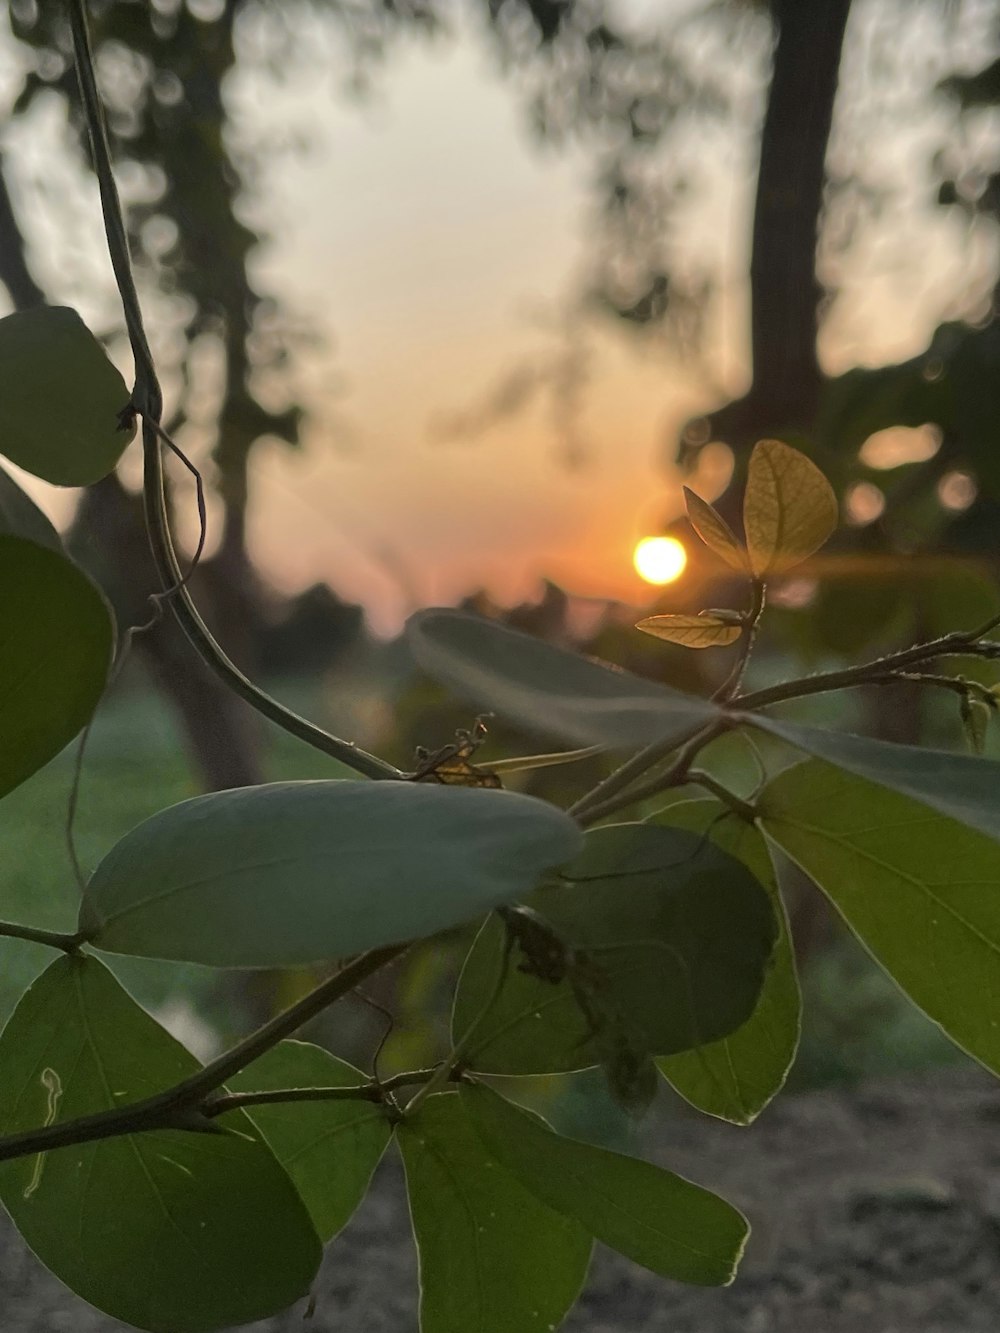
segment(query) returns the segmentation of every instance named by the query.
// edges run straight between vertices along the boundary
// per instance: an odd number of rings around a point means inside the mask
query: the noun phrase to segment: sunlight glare
[[[687,553],[683,544],[674,537],[645,537],[636,544],[633,561],[637,573],[647,582],[658,586],[675,581],[683,572],[687,563]]]

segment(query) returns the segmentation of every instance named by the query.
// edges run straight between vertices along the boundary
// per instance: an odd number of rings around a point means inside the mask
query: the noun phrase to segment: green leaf
[[[128,405],[130,395],[123,379],[75,311],[66,307],[39,307],[10,315],[0,320],[0,448],[16,465],[51,483],[64,486],[90,485],[112,472],[133,435],[133,428],[121,428],[120,415]]]
[[[599,827],[588,834],[583,855],[563,873],[567,882],[541,890],[528,901],[570,947],[585,952],[607,983],[598,1000],[604,1010],[613,1009],[626,1021],[633,1046],[654,1055],[671,1054],[716,1040],[738,1029],[755,1009],[778,929],[769,897],[745,865],[704,838],[683,830],[638,824]],[[522,1074],[565,1072],[603,1063],[600,1048],[568,977],[555,983],[519,970],[520,953],[516,950],[504,986],[481,1023],[465,1059],[469,1067],[485,1073]],[[504,926],[492,920],[482,929],[465,963],[456,994],[452,1033],[459,1040],[484,1009],[493,991],[504,943]]]
[[[462,1086],[460,1095],[473,1125],[490,1156],[549,1207],[580,1222],[594,1237],[659,1275],[682,1282],[706,1286],[728,1285],[733,1279],[749,1230],[745,1217],[728,1203],[704,1188],[653,1164],[560,1136],[539,1117],[517,1107],[481,1084]]]
[[[432,677],[480,707],[489,709],[531,731],[582,745],[601,744],[611,748],[637,748],[654,741],[675,739],[678,745],[720,714],[713,704],[553,646],[489,620],[451,610],[428,610],[411,617],[407,624],[408,641],[418,665]]]
[[[421,1300],[420,1333],[546,1333],[556,1327],[576,1300],[587,1272],[592,1243],[590,1235],[576,1222],[551,1210],[489,1156],[471,1124],[460,1096],[451,1093],[429,1097],[414,1116],[400,1124],[397,1133],[404,1164],[413,1229],[419,1256]]]
[[[853,774],[903,794],[968,827],[1000,841],[998,794],[1000,790],[1000,763],[985,758],[873,740],[855,735],[795,724],[762,715],[744,715],[743,722],[772,733],[802,751],[825,760]]]
[[[1000,1072],[1000,1023],[993,998],[1000,994],[1000,850],[995,842],[900,794],[852,776],[813,759],[785,771],[768,786],[757,803],[764,832],[819,885],[871,953],[909,996],[959,1045],[995,1072]]]
[[[636,628],[655,637],[683,646],[698,649],[730,645],[740,638],[744,631],[742,625],[728,623],[710,614],[688,615],[665,614],[648,617],[637,622]]]
[[[547,803],[511,792],[397,782],[333,781],[276,783],[201,796],[159,812],[126,835],[99,864],[85,892],[79,923],[95,945],[108,951],[228,967],[282,966],[345,956],[431,934],[469,920],[532,889],[544,870],[573,858],[582,840],[577,826],[567,815]]]
[[[761,833],[714,800],[699,800],[673,805],[657,816],[656,822],[706,835],[727,853],[743,862],[769,895],[779,934],[753,1015],[732,1034],[710,1044],[658,1060],[657,1065],[678,1092],[700,1110],[738,1124],[750,1124],[782,1087],[799,1046],[801,1000],[786,913],[766,845]]]
[[[24,538],[61,553],[63,549],[61,539],[49,519],[5,470],[0,467],[0,534]]]
[[[731,567],[744,575],[750,575],[750,569],[747,551],[724,519],[713,506],[687,487],[683,487],[688,519],[701,540]]]
[[[391,1137],[391,1126],[381,1105],[355,1100],[251,1105],[247,1112],[296,1186],[324,1243],[344,1227],[368,1191],[369,1183]],[[293,1088],[353,1087],[367,1082],[365,1074],[313,1044],[287,1040],[267,1052],[227,1083],[231,1092],[265,1091]]]
[[[787,572],[821,547],[837,526],[839,515],[837,499],[826,477],[803,453],[778,440],[763,440],[756,444],[751,455],[743,507],[743,519],[751,568],[758,580]]]
[[[293,1185],[248,1120],[242,1118],[241,1133],[214,1134],[167,1130],[104,1139],[0,1164],[0,1197],[31,1249],[68,1287],[109,1315],[155,1333],[198,1333],[258,1319],[283,1309],[306,1294],[322,1256],[319,1240]],[[131,999],[102,964],[92,957],[64,957],[52,965],[23,997],[0,1038],[0,1133],[9,1134],[125,1106],[169,1087],[196,1072],[199,1063]]]
[[[113,650],[114,630],[108,607],[98,590],[76,566],[55,551],[19,537],[0,534],[0,738],[0,797],[15,788],[56,755],[85,725],[101,698]]]

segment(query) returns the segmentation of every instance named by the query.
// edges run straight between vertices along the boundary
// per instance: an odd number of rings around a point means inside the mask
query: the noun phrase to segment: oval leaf
[[[778,928],[778,937],[755,1009],[747,1021],[732,1034],[708,1045],[657,1060],[658,1066],[677,1091],[701,1111],[738,1124],[750,1124],[782,1087],[799,1046],[801,999],[787,917],[766,845],[759,831],[712,799],[677,803],[656,816],[656,822],[706,835],[727,853],[744,862],[770,898]]]
[[[142,1133],[66,1147],[0,1164],[0,1197],[31,1249],[68,1287],[106,1313],[153,1333],[198,1333],[258,1319],[283,1309],[306,1294],[321,1259],[321,1247],[310,1218],[283,1169],[243,1116],[238,1134],[211,1135],[175,1130]],[[126,1105],[174,1085],[200,1068],[192,1056],[132,1001],[104,966],[94,958],[64,958],[53,964],[25,994],[0,1037],[0,1133],[9,1134]]]
[[[12,314],[0,320],[0,403],[2,407],[0,450],[18,466],[51,483],[64,486],[90,485],[112,472],[133,435],[133,428],[123,429],[119,418],[131,397],[123,379],[74,309],[44,306]]]
[[[685,486],[683,492],[686,504],[688,518],[695,531],[704,543],[734,569],[745,575],[750,573],[749,559],[746,551],[724,519],[714,507]]]
[[[130,831],[98,866],[85,892],[79,925],[95,945],[108,951],[227,967],[281,966],[329,959],[432,934],[474,918],[533,889],[544,870],[571,859],[580,846],[580,831],[567,815],[547,803],[511,792],[397,782],[314,781],[278,783],[200,796],[160,812]]]
[[[757,805],[765,833],[818,884],[862,942],[902,989],[960,1046],[992,1070],[1000,1074],[1000,1031],[993,998],[1000,993],[1000,847],[993,841],[897,793],[852,776],[816,759],[786,770],[767,786]]]
[[[456,1093],[430,1096],[414,1116],[403,1121],[397,1132],[405,1169],[409,1203],[420,1268],[420,1333],[547,1333],[559,1324],[576,1299],[586,1275],[592,1246],[591,1237],[578,1223],[550,1209],[490,1157],[468,1119],[464,1104]]]
[[[291,1178],[311,1216],[321,1240],[328,1241],[345,1226],[367,1192],[371,1178],[389,1142],[392,1129],[382,1106],[361,1100],[323,1100],[253,1105],[246,1112]],[[359,1086],[368,1080],[362,1072],[315,1045],[287,1040],[267,1052],[227,1083],[230,1092]],[[222,1122],[230,1125],[233,1118],[227,1115]]]
[[[60,537],[48,518],[6,471],[0,467],[0,535],[9,535],[23,538],[62,553],[63,547]]]
[[[676,615],[664,614],[645,618],[637,623],[636,628],[655,637],[687,647],[699,649],[730,645],[738,640],[743,632],[742,626],[726,623],[709,615]]]
[[[1000,838],[1000,762],[984,758],[876,740],[852,734],[805,726],[762,715],[745,715],[742,721],[781,738],[799,749],[860,777],[887,787],[996,840]]]
[[[601,972],[597,1007],[625,1021],[634,1048],[658,1056],[689,1049],[734,1032],[754,1011],[778,929],[768,896],[746,866],[702,837],[687,831],[640,824],[599,827],[587,835],[585,851],[564,873],[569,883],[541,890],[528,901],[568,945],[585,952]],[[465,1063],[483,1073],[529,1074],[571,1071],[603,1062],[601,1045],[568,977],[554,983],[511,966],[499,995],[479,1024]],[[455,999],[452,1034],[459,1041],[486,1007],[494,988],[505,939],[503,925],[490,921],[479,934],[463,969]],[[581,978],[585,996],[589,979],[585,969]]]
[[[113,652],[114,630],[108,607],[98,590],[76,566],[58,552],[19,537],[0,534],[0,797],[13,789],[56,755],[85,725],[101,698]]]
[[[599,1240],[661,1276],[696,1285],[721,1286],[732,1282],[750,1229],[742,1214],[712,1192],[653,1164],[558,1135],[539,1117],[515,1106],[481,1084],[463,1086],[460,1093],[472,1123],[488,1153],[526,1188],[551,1208],[579,1222]]]
[[[530,731],[583,745],[600,744],[612,748],[637,748],[655,740],[676,739],[678,745],[719,715],[716,707],[708,701],[679,692],[553,646],[487,619],[449,610],[428,610],[411,617],[407,624],[408,641],[418,665],[432,677],[480,707],[490,709]]]
[[[752,573],[759,579],[786,572],[822,546],[837,526],[839,514],[837,499],[825,476],[804,454],[777,440],[763,440],[756,445],[751,455],[743,509],[743,518]]]

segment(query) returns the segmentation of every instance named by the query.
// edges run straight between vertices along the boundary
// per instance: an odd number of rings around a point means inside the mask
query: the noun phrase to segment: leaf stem
[[[404,952],[408,944],[390,946],[363,954],[241,1042],[174,1087],[129,1105],[0,1138],[0,1162],[57,1148],[133,1133],[166,1128],[205,1130],[212,1126],[202,1103],[232,1076]]]
[[[436,1075],[439,1067],[404,1072],[381,1081],[372,1080],[362,1085],[274,1089],[223,1094],[205,1101],[201,1109],[206,1118],[212,1119],[231,1111],[258,1105],[280,1104],[301,1102],[356,1101],[382,1102],[389,1093],[406,1086],[426,1083]]]
[[[83,935],[57,932],[6,922],[0,922],[0,935],[41,944],[70,953],[76,953],[84,940]]]
[[[114,177],[103,109],[96,82],[84,0],[68,0],[76,68],[100,194],[108,249],[124,313],[135,366],[135,382],[130,408],[142,417],[142,441],[144,456],[144,509],[152,553],[175,616],[202,659],[242,699],[286,731],[371,779],[396,779],[404,776],[396,767],[333,735],[289,710],[249,680],[227,656],[205,624],[187,590],[172,541],[164,498],[161,447],[162,394],[146,333],[132,269],[123,212]]]

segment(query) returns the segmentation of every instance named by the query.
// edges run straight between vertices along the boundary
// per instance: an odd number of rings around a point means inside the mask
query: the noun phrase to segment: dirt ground
[[[586,1292],[564,1327],[567,1333],[923,1333],[996,1333],[1000,1328],[1000,1084],[977,1072],[950,1069],[925,1077],[779,1099],[750,1131],[668,1112],[650,1130],[659,1160],[738,1202],[755,1226],[741,1275],[729,1289],[704,1291],[667,1283],[607,1252],[597,1251]],[[317,1333],[404,1333],[416,1329],[415,1270],[398,1167],[388,1160],[363,1208],[327,1255],[313,1320],[303,1326],[301,1307],[254,1329],[279,1333],[304,1328]],[[109,1333],[123,1327],[91,1311],[45,1274],[5,1221],[0,1224],[0,1328],[6,1333]]]

